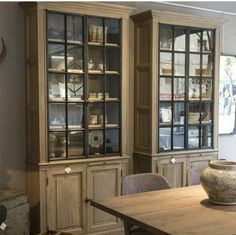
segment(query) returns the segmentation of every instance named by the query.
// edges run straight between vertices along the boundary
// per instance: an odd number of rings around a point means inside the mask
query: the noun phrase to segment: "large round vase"
[[[209,163],[209,167],[205,169],[202,173],[200,177],[200,181],[204,189],[208,195],[209,199],[212,203],[223,205],[236,205],[236,162],[227,161],[221,160],[217,160],[219,161],[213,161]]]

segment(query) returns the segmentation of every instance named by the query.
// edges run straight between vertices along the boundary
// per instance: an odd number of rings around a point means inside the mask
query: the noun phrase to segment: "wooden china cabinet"
[[[73,234],[115,234],[122,228],[120,220],[90,206],[89,199],[100,199],[120,195],[121,178],[127,174],[129,167],[128,163],[132,152],[131,140],[133,135],[129,130],[130,122],[130,111],[133,105],[129,100],[129,92],[130,88],[129,71],[129,15],[134,9],[123,6],[99,3],[22,3],[25,12],[26,68],[27,95],[27,186],[30,202],[30,212],[31,230],[33,234],[49,230],[67,231]]]
[[[132,16],[135,27],[134,31],[135,51],[134,61],[135,75],[135,94],[134,115],[135,119],[134,156],[135,172],[157,172],[165,176],[173,188],[187,185],[188,173],[190,169],[205,169],[210,161],[218,158],[218,96],[220,42],[219,38],[220,28],[219,23],[213,19],[196,16],[191,16],[169,12],[148,11]]]

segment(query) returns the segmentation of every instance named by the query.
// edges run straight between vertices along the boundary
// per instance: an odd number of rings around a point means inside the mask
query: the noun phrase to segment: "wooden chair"
[[[129,175],[123,178],[122,183],[122,188],[121,193],[122,195],[126,195],[145,192],[158,190],[169,189],[170,187],[169,183],[167,181],[164,177],[154,173],[141,173],[143,174],[139,174]],[[132,224],[128,223],[124,221],[124,223],[125,235],[153,235],[153,234],[142,229]]]

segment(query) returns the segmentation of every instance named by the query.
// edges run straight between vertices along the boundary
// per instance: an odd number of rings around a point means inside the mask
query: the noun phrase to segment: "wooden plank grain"
[[[131,223],[135,224],[144,229],[155,234],[194,235],[236,235],[236,206],[227,206],[215,205],[209,202],[206,194],[200,185],[188,187],[163,190],[130,195],[108,199],[101,201],[91,201],[92,205]]]

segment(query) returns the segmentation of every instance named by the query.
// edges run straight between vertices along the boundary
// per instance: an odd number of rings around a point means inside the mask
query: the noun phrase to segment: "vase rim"
[[[214,161],[211,161],[209,164],[210,167],[214,169],[225,170],[236,170],[236,162],[232,161],[222,160],[218,160]]]

